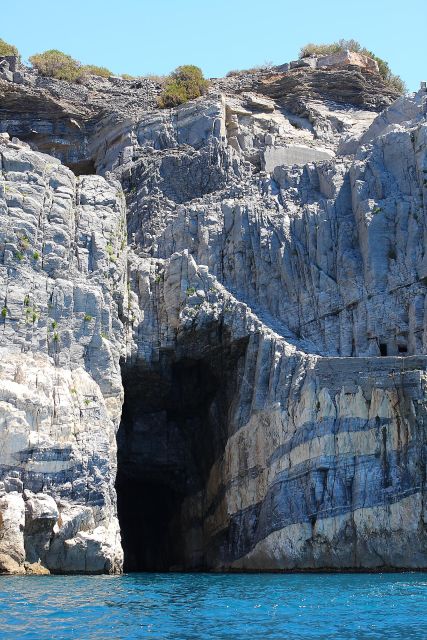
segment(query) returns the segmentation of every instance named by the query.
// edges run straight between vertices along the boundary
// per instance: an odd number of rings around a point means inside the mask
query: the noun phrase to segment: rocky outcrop
[[[31,151],[26,146],[5,140],[0,147],[1,268],[0,387],[0,494],[6,510],[0,542],[0,552],[6,565],[38,562],[53,571],[117,571],[121,565],[120,539],[115,506],[114,477],[116,466],[115,432],[119,424],[122,398],[122,385],[118,363],[122,342],[123,329],[117,313],[125,290],[125,209],[120,185],[95,176],[78,179],[55,159]]]
[[[126,139],[128,120],[137,120],[142,114],[156,106],[156,98],[161,90],[161,83],[146,78],[130,81],[118,77],[104,78],[88,75],[80,84],[71,84],[65,81],[40,76],[22,66],[9,78],[0,76],[0,132],[6,132],[30,144],[33,148],[58,158],[78,175],[94,174],[97,170],[97,152],[104,153],[106,144],[110,145],[117,137]]]
[[[358,66],[354,69],[338,68],[332,71],[325,69],[297,68],[290,72],[271,76],[261,81],[258,87],[258,91],[275,99],[285,106],[297,112],[304,113],[304,102],[309,96],[319,100],[331,100],[337,103],[349,104],[370,109],[382,110],[399,96],[395,89],[385,87],[381,77],[377,74]]]
[[[84,142],[99,175],[77,175],[54,158],[6,136],[1,139],[0,226],[1,291],[0,362],[0,570],[8,572],[116,572],[125,569],[301,570],[427,568],[425,498],[426,352],[425,305],[427,281],[424,247],[426,216],[427,132],[422,93],[394,100],[373,69],[354,68],[354,59],[344,68],[297,67],[257,74],[252,82],[232,77],[213,83],[209,95],[172,110],[145,109],[132,115],[106,110]],[[30,89],[71,119],[69,107],[48,88]],[[21,112],[19,126],[26,130],[38,109],[35,101],[24,120]],[[0,114],[1,127],[14,133],[9,114]]]

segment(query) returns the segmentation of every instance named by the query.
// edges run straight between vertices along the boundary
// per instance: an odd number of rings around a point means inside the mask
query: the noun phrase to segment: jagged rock
[[[134,91],[122,80],[92,80],[82,88],[36,77],[21,84],[1,83],[0,129],[13,136],[24,132],[24,142],[0,135],[0,571],[116,573],[127,569],[232,569],[255,570],[427,568],[427,541],[425,524],[426,322],[427,266],[423,247],[426,223],[427,130],[422,111],[424,93],[401,98],[379,114],[396,97],[373,71],[337,67],[327,69],[304,67],[266,70],[214,81],[209,95],[171,110],[155,110],[155,91],[148,83]],[[70,156],[58,151],[61,160],[104,175],[77,175],[43,150],[56,153],[52,141],[57,133],[70,143]],[[43,111],[48,133],[28,135]],[[139,109],[130,106],[144,93]]]
[[[24,565],[26,574],[29,575],[49,575],[50,571],[45,567],[39,563],[25,563]]]
[[[22,567],[25,557],[23,530],[25,519],[25,507],[22,495],[12,492],[5,495],[0,495],[0,573],[25,573]]]
[[[96,176],[77,179],[72,173],[52,158],[38,154],[6,140],[0,150],[2,176],[0,206],[3,217],[1,236],[2,354],[0,377],[1,418],[0,427],[0,471],[5,492],[26,490],[19,498],[26,509],[25,526],[19,534],[26,551],[17,561],[40,562],[49,569],[63,570],[60,559],[49,560],[50,549],[58,535],[64,544],[78,533],[73,531],[66,535],[60,527],[55,531],[56,521],[61,519],[63,510],[80,503],[80,511],[91,510],[92,520],[88,535],[108,546],[104,563],[107,571],[120,567],[120,541],[118,533],[112,545],[108,528],[115,525],[114,471],[116,466],[114,436],[120,417],[122,388],[118,361],[123,328],[117,313],[124,291],[125,246],[124,205],[120,185]],[[83,559],[88,555],[87,546],[80,549]],[[5,500],[18,494],[6,493]]]
[[[375,110],[381,110],[388,106],[398,97],[398,93],[395,89],[385,86],[380,76],[363,68],[345,69],[334,68],[333,72],[328,70],[307,68],[301,69],[297,68],[287,73],[273,75],[261,80],[257,88],[259,92],[274,99],[284,106],[299,114],[303,114],[305,110],[304,103],[309,97],[315,100],[331,100],[338,103],[349,104]]]

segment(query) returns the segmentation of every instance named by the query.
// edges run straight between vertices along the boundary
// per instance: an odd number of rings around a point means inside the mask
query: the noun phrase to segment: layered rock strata
[[[373,69],[325,68],[263,73],[233,90],[234,78],[215,83],[209,95],[170,111],[148,108],[129,117],[106,112],[91,132],[91,160],[100,175],[78,175],[52,157],[4,135],[0,147],[1,284],[0,369],[0,569],[7,572],[118,572],[125,569],[305,570],[427,568],[426,500],[426,263],[427,131],[422,92],[396,100]],[[13,131],[3,110],[2,129]],[[294,80],[304,73],[305,88]]]
[[[32,151],[24,145],[5,141],[0,146],[1,283],[0,372],[0,489],[4,511],[0,540],[0,566],[19,568],[37,562],[54,571],[115,572],[121,568],[122,556],[115,504],[114,480],[116,465],[115,433],[119,423],[123,393],[118,363],[124,331],[117,315],[125,288],[126,268],[125,248],[126,240],[124,199],[119,183],[109,183],[97,175],[78,179],[55,159]]]

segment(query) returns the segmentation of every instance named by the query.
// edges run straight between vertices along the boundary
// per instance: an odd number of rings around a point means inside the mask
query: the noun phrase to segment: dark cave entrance
[[[222,346],[206,349],[201,359],[194,352],[178,359],[176,354],[164,351],[157,366],[149,369],[136,363],[122,363],[122,373],[125,395],[122,418],[117,438],[118,448],[118,465],[116,485],[119,517],[124,553],[124,571],[202,570],[208,568],[206,554],[207,546],[203,528],[204,489],[212,466],[224,449],[232,422],[234,400],[241,376],[247,340],[243,340]]]

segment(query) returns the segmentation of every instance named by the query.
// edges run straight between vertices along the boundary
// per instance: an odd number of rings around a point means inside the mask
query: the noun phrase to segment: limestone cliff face
[[[4,571],[115,572],[125,569],[242,569],[249,570],[427,568],[426,464],[427,354],[426,311],[427,129],[422,92],[397,99],[369,69],[297,68],[215,81],[208,96],[171,110],[155,110],[155,87],[117,88],[117,109],[108,84],[93,91],[84,108],[67,93],[67,100],[79,113],[71,158],[54,142],[59,110],[66,115],[65,83],[3,83],[0,87],[7,101],[0,115],[1,128],[31,143],[1,138],[0,225],[1,324],[0,329],[0,569]],[[40,131],[39,105],[46,99],[57,106],[43,115],[51,124]],[[39,153],[47,150],[80,173],[92,166],[99,175],[76,175],[53,157]],[[139,90],[146,96],[143,108],[125,111]],[[98,113],[98,98],[108,94],[108,109]],[[33,99],[25,114],[21,104],[30,93]],[[29,121],[35,122],[33,136],[25,135]]]
[[[0,368],[0,489],[8,523],[6,532],[0,536],[0,567],[16,569],[37,562],[54,571],[112,571],[121,569],[122,556],[115,504],[114,479],[116,464],[115,434],[120,418],[123,392],[118,362],[123,338],[123,329],[117,315],[126,289],[125,226],[125,209],[121,186],[97,176],[77,177],[55,159],[32,151],[24,145],[3,140],[0,144],[0,216],[1,287]]]

